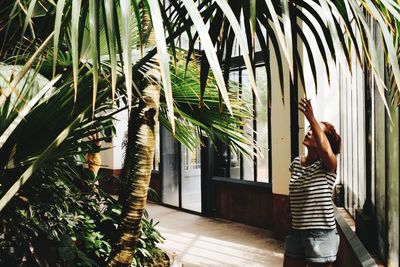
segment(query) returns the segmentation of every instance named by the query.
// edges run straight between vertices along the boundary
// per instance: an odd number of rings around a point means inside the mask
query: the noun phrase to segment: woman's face
[[[303,146],[304,145],[308,148],[316,148],[317,146],[317,144],[315,138],[314,138],[312,130],[310,126],[307,129],[303,142]],[[326,128],[324,124],[323,123],[319,123],[320,126],[323,132],[325,133]]]

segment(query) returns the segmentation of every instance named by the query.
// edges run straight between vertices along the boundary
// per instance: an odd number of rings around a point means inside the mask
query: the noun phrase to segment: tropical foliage
[[[94,182],[83,170],[82,166],[84,155],[91,151],[90,143],[83,138],[97,132],[105,132],[112,127],[112,115],[107,110],[109,106],[105,92],[106,86],[101,88],[93,120],[90,96],[92,91],[87,83],[83,90],[79,104],[74,105],[74,92],[68,79],[64,79],[60,87],[54,87],[54,81],[50,82],[35,71],[29,70],[19,84],[5,100],[1,108],[1,164],[2,168],[0,172],[1,184],[0,191],[3,197],[1,219],[1,229],[2,237],[0,241],[1,256],[0,261],[3,266],[42,266],[59,264],[65,266],[98,266],[108,256],[111,249],[109,231],[116,217],[116,206],[110,196],[90,191]],[[1,65],[0,70],[2,81],[2,89],[7,87],[3,84],[11,81],[10,77],[22,68],[15,66]],[[12,198],[8,197],[12,189],[19,192]],[[10,201],[5,208],[5,200]],[[22,183],[28,184],[21,189]]]
[[[53,39],[54,62],[58,61],[59,46],[64,45],[61,38],[68,35],[73,64],[74,87],[77,91],[79,63],[88,62],[92,70],[95,92],[97,77],[100,71],[99,57],[105,54],[109,58],[113,92],[116,87],[118,61],[123,62],[123,70],[128,88],[135,83],[134,75],[136,71],[158,53],[161,60],[161,70],[169,114],[172,114],[172,94],[169,75],[167,44],[175,57],[178,37],[186,35],[189,41],[189,56],[193,51],[195,45],[200,37],[203,54],[208,60],[202,61],[202,88],[205,83],[210,65],[223,98],[231,109],[222,76],[222,72],[227,78],[234,41],[239,44],[247,67],[251,73],[251,60],[254,55],[254,44],[257,37],[266,59],[271,43],[277,57],[280,79],[285,75],[282,67],[286,61],[291,71],[295,65],[300,68],[303,60],[309,60],[314,76],[316,68],[314,58],[319,52],[323,58],[328,77],[333,70],[329,61],[338,62],[347,67],[351,53],[355,53],[362,62],[363,51],[376,79],[381,80],[383,75],[378,68],[378,55],[381,50],[374,41],[368,17],[363,13],[364,9],[378,25],[378,32],[384,40],[384,50],[397,85],[400,75],[396,60],[399,5],[394,1],[361,1],[353,0],[343,1],[312,0],[296,1],[271,1],[253,0],[249,2],[241,2],[216,0],[202,1],[195,5],[190,1],[167,1],[160,7],[156,1],[133,1],[125,0],[117,2],[107,0],[86,2],[65,0],[60,1],[36,0],[13,1],[7,0],[2,3],[1,15],[3,44],[2,56],[23,44],[41,43],[48,38]],[[132,47],[137,47],[141,52],[141,58],[131,69],[132,59]],[[148,43],[153,28],[157,47],[150,50],[143,51]],[[294,40],[300,41],[304,46],[308,54],[302,59]],[[308,27],[312,33],[312,41],[305,37],[303,27]],[[320,51],[311,51],[310,42],[317,42]],[[243,21],[243,27],[247,34],[241,33],[238,21]],[[219,64],[223,60],[224,72],[220,71]],[[196,27],[197,32],[192,34],[191,27]],[[272,68],[267,62],[267,73]],[[210,25],[208,35],[205,23]],[[131,90],[127,90],[127,94],[131,96]],[[167,35],[164,39],[164,27]],[[213,49],[217,47],[217,55]],[[162,21],[155,18],[162,17]]]
[[[112,127],[112,114],[108,110],[110,103],[98,97],[99,104],[95,111],[95,119],[92,119],[91,103],[89,95],[84,100],[78,99],[85,111],[80,122],[68,128],[69,132],[63,142],[48,153],[23,189],[19,190],[17,194],[2,212],[3,228],[5,237],[2,241],[4,256],[1,260],[6,264],[14,265],[28,258],[28,264],[34,266],[33,262],[46,262],[52,265],[56,263],[67,266],[78,262],[84,266],[103,265],[109,255],[116,232],[115,225],[118,221],[120,208],[111,197],[103,192],[90,191],[94,183],[91,177],[82,172],[82,165],[85,154],[91,151],[90,142],[83,139],[98,131],[105,133],[108,128]],[[17,128],[11,132],[7,141],[2,148],[8,154],[2,154],[7,167],[1,175],[3,193],[24,172],[32,157],[42,157],[41,151],[52,142],[52,137],[75,116],[69,112],[74,105],[72,81],[65,79],[61,88],[50,88],[42,93],[46,95],[32,107]],[[202,130],[220,135],[224,132],[223,124],[229,122],[229,127],[235,127],[235,121],[227,112],[220,114],[212,110],[218,107],[218,96],[208,92],[205,99],[210,118],[198,116],[196,110],[190,106],[191,100],[195,107],[198,102],[200,90],[195,78],[198,73],[194,65],[185,75],[183,68],[175,73],[173,80],[180,81],[175,87],[177,98],[178,113],[183,115],[177,124],[177,137],[181,136],[188,146],[196,144],[196,140],[188,142],[187,133],[184,129],[188,127],[199,134]],[[37,95],[41,88],[49,82],[39,74],[30,71],[23,87],[9,97],[2,109],[3,132],[9,127],[18,115],[18,111],[28,102]],[[139,239],[134,261],[139,265],[143,262],[148,262],[156,255],[163,255],[153,244],[161,241],[152,223],[145,220],[142,231],[147,233]],[[235,117],[249,116],[250,111],[244,112],[243,103],[232,97]],[[3,66],[1,73],[5,77],[20,67]],[[165,126],[171,128],[167,116],[161,116]],[[85,75],[89,81],[84,88],[90,94],[90,75]],[[48,115],[48,110],[60,111]],[[43,130],[47,131],[50,136],[43,135]],[[48,253],[47,248],[51,248],[52,253]],[[107,91],[108,86],[102,90]],[[27,132],[31,138],[26,137]],[[32,140],[36,141],[31,145]]]
[[[197,2],[190,0],[160,2],[155,0],[88,1],[74,0],[3,0],[0,6],[0,33],[1,41],[0,60],[10,65],[19,64],[24,66],[4,76],[0,98],[1,117],[0,146],[0,169],[2,197],[0,201],[0,210],[23,194],[19,192],[22,185],[40,173],[50,163],[73,161],[74,156],[88,151],[88,145],[83,138],[111,126],[110,122],[112,115],[108,112],[115,102],[124,101],[131,107],[138,103],[144,89],[139,85],[140,77],[150,69],[159,70],[162,77],[163,94],[160,114],[165,116],[159,120],[191,147],[201,134],[206,133],[214,139],[223,139],[243,152],[242,145],[250,145],[241,131],[226,131],[225,127],[234,125],[235,109],[231,99],[239,99],[225,88],[234,52],[233,47],[238,44],[243,61],[249,72],[250,81],[256,98],[257,94],[252,66],[257,53],[261,53],[265,61],[269,92],[271,89],[271,68],[278,68],[282,94],[283,90],[284,64],[288,66],[292,77],[298,74],[303,82],[302,69],[304,61],[308,60],[316,84],[316,54],[322,57],[327,76],[331,76],[336,64],[348,68],[352,52],[369,66],[382,94],[385,89],[382,70],[379,66],[379,52],[384,51],[393,80],[393,88],[397,93],[400,75],[397,57],[398,45],[397,36],[400,6],[394,1],[347,0],[337,1],[318,0],[288,1],[265,1],[261,0],[239,1],[209,0]],[[181,50],[177,48],[182,36],[188,41],[185,56],[187,63],[195,57],[201,60],[199,91],[188,90],[193,80],[175,83],[174,73],[182,73],[182,65],[177,64]],[[33,79],[27,78],[34,69],[50,79],[40,89],[31,94]],[[376,32],[384,40],[382,49],[374,41],[368,18],[368,13],[377,26]],[[186,138],[183,130],[188,128],[197,133],[197,138]],[[173,101],[173,83],[182,84],[181,90],[176,93]],[[300,57],[299,43],[304,46],[308,57]],[[276,57],[278,64],[272,66],[269,59],[272,55]],[[311,51],[311,42],[315,42],[320,51]],[[232,115],[222,115],[214,110],[218,106],[219,110]],[[159,68],[154,65],[153,57],[158,57]],[[215,81],[216,87],[208,83],[209,76]],[[255,51],[256,40],[260,45],[261,51]],[[311,34],[306,37],[303,28],[308,28]],[[196,51],[200,39],[201,51]],[[236,111],[243,112],[239,104]],[[126,100],[120,97],[126,93]],[[177,104],[180,99],[186,102]]]
[[[121,209],[117,201],[99,188],[91,190],[93,185],[83,171],[81,166],[67,164],[62,160],[42,168],[33,176],[29,182],[3,211],[1,229],[4,236],[0,241],[0,265],[8,266],[103,266],[110,253]],[[144,263],[162,259],[163,253],[156,245],[164,240],[155,228],[156,224],[151,220],[143,219],[143,229],[135,255],[135,265],[140,266]]]

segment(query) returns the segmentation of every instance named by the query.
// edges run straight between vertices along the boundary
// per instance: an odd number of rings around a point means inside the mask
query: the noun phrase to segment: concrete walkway
[[[160,246],[172,255],[174,251],[177,255],[177,261],[183,264],[177,266],[192,267],[242,266],[253,267],[281,267],[283,260],[283,242],[273,238],[272,232],[267,230],[219,219],[207,218],[182,212],[154,204],[150,203],[146,207],[150,218],[160,222],[156,227],[167,240]]]

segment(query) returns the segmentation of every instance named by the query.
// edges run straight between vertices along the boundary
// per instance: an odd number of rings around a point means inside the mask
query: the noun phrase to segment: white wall
[[[123,142],[127,134],[127,130],[129,110],[125,110],[117,114],[116,119],[117,117],[116,130],[116,135],[113,139],[114,151],[114,157],[113,161],[114,165],[114,169],[122,169],[123,165],[125,148],[123,146]]]
[[[278,68],[272,68],[271,71],[272,82],[271,111],[271,142],[272,180],[272,190],[274,194],[279,194],[288,195],[288,186],[290,178],[289,166],[291,162],[291,143],[290,120],[290,85],[288,65],[284,62],[284,73],[288,73],[284,77],[284,104],[282,101],[282,96],[280,86]],[[277,65],[277,62],[273,52],[271,52],[271,66]],[[286,60],[283,56],[282,61]]]
[[[124,154],[124,148],[122,147],[123,141],[127,131],[128,111],[124,109],[124,111],[117,113],[114,117],[116,118],[115,122],[116,135],[112,139],[112,143],[104,142],[102,148],[110,148],[101,152],[102,162],[102,168],[117,170],[121,170],[123,166]]]

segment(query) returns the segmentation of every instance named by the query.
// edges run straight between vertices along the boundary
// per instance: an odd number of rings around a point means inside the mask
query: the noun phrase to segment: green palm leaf
[[[57,137],[41,154],[24,172],[17,180],[7,191],[0,199],[0,211],[2,210],[31,176],[46,160],[49,153],[59,145],[67,138],[71,128],[75,126],[83,120],[84,113],[81,113],[69,126],[60,133]]]
[[[121,21],[122,31],[121,31],[123,43],[122,47],[123,49],[123,63],[125,78],[126,87],[128,99],[128,104],[131,108],[132,98],[132,67],[131,69],[132,61],[132,47],[130,34],[131,32],[130,23],[130,19],[132,14],[131,10],[130,1],[128,0],[120,0],[121,10]]]
[[[392,36],[388,30],[387,27],[387,23],[385,23],[384,19],[379,12],[372,2],[369,0],[365,0],[365,4],[371,11],[372,16],[376,19],[380,26],[382,33],[383,38],[386,44],[389,61],[391,64],[393,73],[397,84],[400,84],[400,69],[398,63],[397,50],[394,45],[394,41]]]
[[[247,69],[249,73],[250,83],[253,89],[254,94],[255,94],[257,99],[259,99],[258,93],[256,85],[255,78],[252,66],[249,55],[249,50],[245,40],[246,38],[245,34],[241,29],[237,19],[235,15],[230,7],[226,1],[222,0],[216,0],[216,2],[219,6],[223,12],[229,22],[231,27],[234,32],[237,39],[239,45],[242,51],[242,55]],[[253,28],[255,29],[256,25],[255,24],[255,17],[254,22]],[[254,9],[255,7],[255,1],[254,3]]]
[[[175,70],[172,74],[172,83],[175,105],[176,127],[175,138],[187,147],[192,150],[201,144],[201,136],[206,135],[213,142],[220,140],[230,146],[235,150],[247,155],[256,145],[252,143],[252,136],[242,129],[246,121],[251,120],[252,116],[252,110],[248,108],[252,105],[238,96],[241,89],[237,83],[230,82],[229,97],[233,112],[232,116],[226,108],[219,112],[219,97],[217,92],[213,88],[216,83],[213,77],[210,77],[205,92],[203,99],[204,105],[199,109],[197,104],[201,97],[201,88],[199,78],[200,71],[198,66],[192,62],[187,69],[182,60],[177,63]],[[165,106],[161,101],[160,122],[167,130],[173,132],[167,117]]]
[[[80,0],[73,0],[72,4],[71,25],[71,47],[72,51],[71,52],[72,56],[73,68],[74,88],[75,92],[75,100],[76,102],[78,83],[78,78],[79,52],[79,39],[78,41],[79,35],[79,22],[81,6],[82,1]]]
[[[232,109],[230,103],[226,87],[225,86],[224,80],[217,56],[215,52],[214,47],[208,33],[206,26],[203,21],[197,9],[192,0],[182,0],[185,6],[191,19],[197,23],[194,24],[199,34],[206,55],[211,68],[215,76],[219,91],[220,91],[223,99],[229,111],[232,113]]]
[[[98,1],[94,0],[89,0],[89,18],[90,24],[89,22],[90,30],[90,44],[91,42],[90,48],[91,48],[93,79],[93,87],[92,106],[92,110],[94,116],[97,93],[97,92],[99,72],[98,59],[99,55],[98,44],[99,39],[98,38],[98,10],[99,9],[96,3]]]
[[[293,55],[293,48],[292,35],[291,16],[289,6],[289,1],[283,0],[281,1],[282,9],[282,14],[283,24],[284,34],[286,42],[286,47],[288,55]],[[289,64],[289,69],[291,65],[292,67],[292,59],[290,59]],[[291,74],[292,80],[294,76],[293,71],[292,70]]]
[[[150,7],[152,22],[154,29],[156,40],[158,55],[162,78],[163,87],[165,94],[168,112],[171,123],[173,130],[175,127],[174,122],[173,101],[171,83],[170,79],[169,62],[169,56],[167,48],[166,40],[164,32],[164,27],[162,21],[158,19],[161,15],[160,8],[157,0],[149,0],[148,3]]]
[[[15,129],[21,122],[29,112],[42,98],[55,83],[59,80],[61,76],[59,75],[45,85],[26,105],[22,110],[17,113],[19,113],[18,115],[5,131],[1,134],[0,139],[0,149],[4,144]]]
[[[65,0],[61,0],[57,2],[56,14],[54,30],[54,36],[53,47],[54,51],[53,62],[53,78],[55,75],[56,71],[56,67],[58,55],[59,47],[59,43],[61,31],[61,27],[62,17],[64,9],[65,4]]]
[[[34,9],[36,5],[37,0],[33,0],[31,1],[30,1],[26,16],[24,24],[22,31],[21,37],[23,37],[25,34],[26,28],[27,30],[28,25],[32,23],[31,20],[33,13]],[[33,38],[35,36],[32,25],[31,24]]]
[[[287,45],[285,41],[285,37],[282,29],[280,23],[279,19],[274,6],[273,5],[271,1],[265,0],[265,2],[268,8],[268,12],[270,13],[273,23],[275,32],[276,32],[277,38],[281,46],[282,51],[288,63],[289,68],[291,73],[293,73],[293,68],[292,57],[290,53],[287,48]]]
[[[105,12],[106,27],[107,39],[107,43],[110,61],[111,69],[111,80],[112,98],[114,99],[115,94],[116,90],[117,74],[117,61],[116,54],[117,56],[116,39],[116,35],[114,31],[119,30],[114,27],[116,23],[115,24],[114,12],[115,14],[114,5],[114,1],[110,0],[104,0]]]

